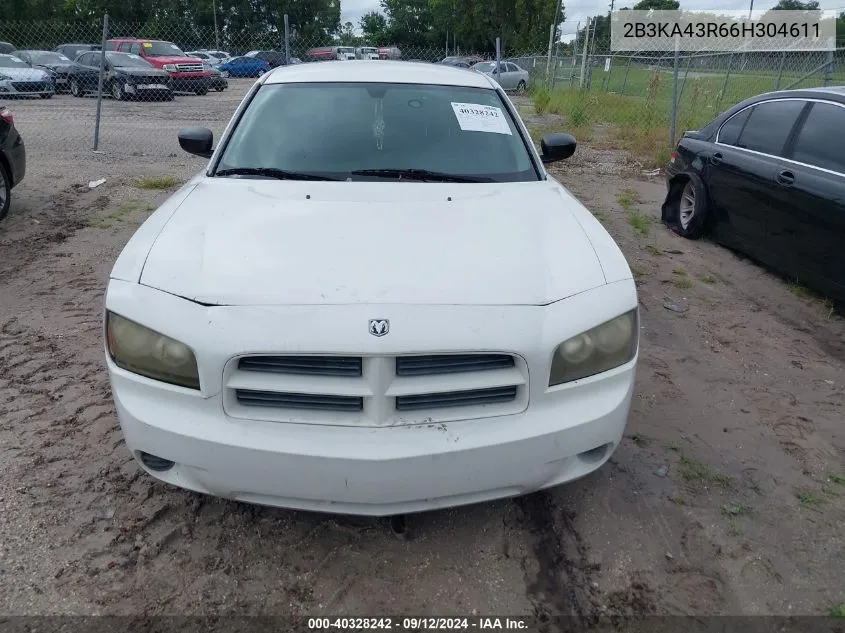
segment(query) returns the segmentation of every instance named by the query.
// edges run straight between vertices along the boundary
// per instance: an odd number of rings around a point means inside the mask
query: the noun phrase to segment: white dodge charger
[[[636,287],[624,256],[602,226],[543,166],[572,155],[576,141],[566,133],[546,136],[538,153],[513,104],[493,79],[442,65],[355,61],[281,67],[259,79],[241,103],[215,149],[211,130],[192,127],[179,132],[182,149],[210,160],[206,168],[167,200],[135,233],[113,266],[105,302],[105,348],[115,405],[127,446],[148,474],[179,487],[246,502],[318,511],[368,515],[396,515],[519,495],[577,479],[599,468],[619,445],[630,409],[639,341]]]

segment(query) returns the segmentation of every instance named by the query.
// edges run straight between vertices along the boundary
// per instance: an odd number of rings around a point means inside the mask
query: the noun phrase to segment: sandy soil
[[[146,123],[167,149],[129,134],[124,145],[138,144],[138,156],[87,154],[68,139],[59,151],[46,152],[46,103],[15,104],[20,127],[32,137],[28,179],[16,190],[10,215],[0,229],[0,614],[471,614],[820,614],[845,600],[845,556],[841,528],[845,514],[845,324],[817,301],[794,295],[781,280],[715,245],[679,239],[656,222],[664,190],[663,180],[643,176],[638,164],[614,149],[584,146],[555,174],[602,220],[623,249],[638,276],[642,311],[642,349],[636,396],[625,441],[605,468],[577,483],[528,497],[409,517],[404,539],[393,534],[385,521],[335,517],[250,506],[200,496],[159,484],[139,471],[123,446],[104,370],[101,321],[103,291],[112,262],[138,225],[169,193],[135,187],[135,175],[175,174],[182,181],[203,164],[177,151],[139,104],[109,104],[139,111],[128,129],[134,134]],[[159,105],[187,121],[212,117],[219,131],[238,98],[235,91]],[[88,101],[57,96],[49,105],[65,115]],[[53,120],[51,139],[62,135],[62,120]],[[89,191],[87,181],[103,176],[108,182]],[[667,297],[687,311],[673,312],[664,307]],[[168,115],[167,132],[182,119]]]

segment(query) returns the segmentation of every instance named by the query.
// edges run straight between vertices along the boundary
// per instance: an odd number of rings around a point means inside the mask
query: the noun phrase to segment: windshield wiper
[[[216,171],[214,176],[235,176],[239,175],[252,176],[283,180],[325,181],[337,181],[338,179],[332,177],[302,172],[289,171],[273,168],[245,168],[236,168],[224,169]]]
[[[458,175],[432,171],[421,169],[366,169],[352,171],[350,175],[383,177],[386,178],[396,178],[402,180],[407,180],[437,182],[472,183],[487,182],[493,182],[491,178]]]

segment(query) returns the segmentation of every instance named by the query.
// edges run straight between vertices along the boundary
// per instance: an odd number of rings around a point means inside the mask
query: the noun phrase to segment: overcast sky
[[[583,26],[587,17],[605,13],[609,10],[610,0],[564,0],[566,18],[562,27],[563,41],[570,41],[576,30],[579,19]],[[355,26],[357,31],[360,17],[369,11],[380,9],[379,0],[341,0],[342,22],[351,21]],[[749,7],[749,0],[681,0],[682,9],[699,9],[744,10]],[[845,6],[845,0],[820,0],[820,8],[825,9],[837,9]],[[758,9],[763,10],[768,9],[777,4],[777,0],[755,0],[754,5],[755,15]],[[631,7],[638,0],[616,0],[615,10],[626,6]]]

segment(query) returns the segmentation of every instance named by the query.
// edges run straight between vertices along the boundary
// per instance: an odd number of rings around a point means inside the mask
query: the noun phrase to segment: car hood
[[[40,64],[37,66],[41,69],[48,69],[54,71],[58,73],[66,73],[70,71],[75,65],[71,62],[63,63]]]
[[[140,284],[210,305],[351,304],[359,303],[497,305],[542,305],[606,284],[599,258],[573,212],[584,207],[564,189],[552,181],[499,184],[462,184],[370,182],[311,182],[224,178],[200,178],[153,242],[141,273]]]
[[[129,76],[169,77],[170,75],[164,70],[151,67],[149,68],[139,68],[119,67],[114,69],[114,72],[120,74]]]
[[[27,81],[43,81],[49,77],[49,74],[44,70],[32,68],[14,68],[0,67],[0,75],[4,75],[10,77],[14,80]]]
[[[202,59],[185,56],[156,56],[147,58],[151,63],[172,64],[190,64],[203,63]]]

